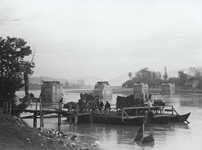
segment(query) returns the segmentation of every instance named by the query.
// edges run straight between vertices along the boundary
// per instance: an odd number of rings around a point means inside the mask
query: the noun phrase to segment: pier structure
[[[175,94],[175,84],[173,83],[164,83],[162,84],[161,93],[163,95],[170,95]]]
[[[66,118],[70,125],[75,124],[73,125],[78,124],[79,121],[90,121],[91,119],[91,112],[79,112],[78,106],[78,104],[76,109],[71,109],[71,105],[69,105],[69,109],[65,109],[65,111],[62,107],[63,104],[60,101],[59,103],[53,102],[49,103],[36,102],[32,103],[31,103],[30,107],[24,110],[24,114],[25,113],[21,118],[26,119],[33,119],[33,127],[37,127],[37,119],[41,120],[40,121],[40,127],[43,128],[44,126],[44,119],[47,118],[57,118],[58,120],[58,127],[59,125],[60,127],[62,118]],[[26,115],[26,113],[30,113],[33,115]],[[17,111],[23,111],[21,110],[14,110]]]
[[[135,98],[142,97],[144,101],[147,99],[148,93],[148,84],[144,83],[134,83],[133,88],[134,99]]]
[[[109,81],[99,81],[101,82],[97,82],[94,87],[94,89],[92,95],[93,97],[97,97],[105,103],[106,103],[106,101],[112,102],[112,99],[113,91],[109,83],[107,82]]]
[[[61,99],[63,94],[62,93],[62,86],[59,81],[43,81],[43,84],[41,86],[41,93],[40,95],[42,102],[57,102]]]

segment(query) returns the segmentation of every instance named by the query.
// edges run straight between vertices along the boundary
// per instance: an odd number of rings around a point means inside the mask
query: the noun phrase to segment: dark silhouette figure
[[[110,109],[111,106],[109,102],[107,100],[105,106],[105,111],[110,111],[111,107]]]
[[[99,111],[102,111],[103,109],[104,104],[103,103],[100,99],[99,104]]]

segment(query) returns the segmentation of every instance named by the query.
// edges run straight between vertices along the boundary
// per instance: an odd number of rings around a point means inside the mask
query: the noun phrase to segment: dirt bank
[[[81,141],[73,141],[67,137],[48,137],[47,133],[44,133],[36,129],[28,127],[22,120],[16,117],[9,115],[0,114],[0,149],[5,150],[42,150],[92,150],[99,149],[98,147],[94,147],[88,144]]]

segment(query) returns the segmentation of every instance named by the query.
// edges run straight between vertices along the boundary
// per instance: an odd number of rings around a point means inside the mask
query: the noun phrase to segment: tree
[[[148,68],[144,68],[142,69],[136,73],[136,75],[131,79],[133,80],[129,80],[123,83],[122,86],[122,87],[126,87],[130,88],[132,87],[134,83],[140,82],[149,84],[151,86],[158,86],[162,84],[161,74],[160,72],[156,72],[148,70]]]
[[[163,76],[165,83],[167,81],[168,77],[167,71],[167,67],[165,67],[164,70],[165,70],[165,74]]]
[[[184,71],[179,71],[178,74],[179,79],[181,88],[184,87],[186,80],[187,82],[188,76]]]
[[[130,77],[130,81],[132,78],[132,72],[129,72],[128,75]]]
[[[35,65],[33,62],[34,55],[32,55],[31,61],[25,60],[26,57],[31,55],[32,51],[29,46],[25,45],[28,43],[26,41],[20,38],[15,38],[8,37],[4,40],[1,36],[0,39],[0,101],[8,101],[13,102],[15,96],[15,92],[24,86],[25,86],[25,90],[27,94],[28,87],[24,85],[28,85],[28,81],[29,75],[33,74],[33,69]]]
[[[170,77],[168,80],[169,83],[174,83],[176,87],[179,87],[180,85],[180,79],[177,77]]]
[[[66,80],[65,85],[66,88],[69,87],[69,82],[67,81]]]
[[[136,78],[137,81],[138,79],[140,83],[141,82],[149,84],[151,86],[156,86],[162,83],[161,76],[160,72],[156,72],[148,70],[148,68],[143,68],[145,69],[141,69],[138,73],[137,71]]]

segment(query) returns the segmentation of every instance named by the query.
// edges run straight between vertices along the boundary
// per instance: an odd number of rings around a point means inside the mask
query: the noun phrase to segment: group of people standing
[[[111,108],[111,106],[109,102],[107,100],[104,106],[104,104],[101,99],[100,101],[99,99],[99,108],[98,106],[99,111],[103,111],[103,107],[104,107],[104,111],[105,111],[109,112]]]

